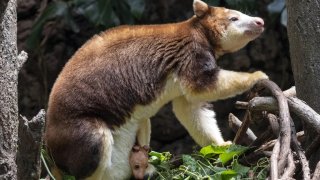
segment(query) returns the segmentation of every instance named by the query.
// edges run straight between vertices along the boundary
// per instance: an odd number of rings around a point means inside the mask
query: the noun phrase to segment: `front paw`
[[[260,71],[255,71],[257,72],[252,73],[252,80],[256,82],[260,80],[266,79],[270,79],[269,78],[264,72]]]
[[[232,142],[230,141],[225,141],[222,143],[218,144],[218,146],[228,146],[232,144]]]

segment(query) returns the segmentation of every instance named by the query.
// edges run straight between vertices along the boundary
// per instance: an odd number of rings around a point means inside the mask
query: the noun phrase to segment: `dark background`
[[[130,0],[105,0],[88,1],[100,3],[93,11],[84,11],[93,4],[86,4],[85,0],[62,1],[40,0],[20,0],[18,10],[18,46],[20,51],[25,50],[29,55],[28,61],[20,72],[19,81],[19,109],[21,114],[29,118],[34,116],[41,108],[45,108],[51,88],[58,74],[66,62],[81,45],[93,35],[105,29],[121,24],[148,24],[176,22],[190,18],[193,14],[192,7],[192,0],[131,0],[132,3],[139,2],[144,6],[135,6],[127,4]],[[250,15],[262,17],[265,21],[266,29],[262,36],[249,44],[237,53],[227,54],[218,60],[219,65],[225,69],[241,71],[250,71],[261,70],[267,73],[271,80],[275,81],[282,89],[286,89],[294,85],[290,62],[288,42],[286,28],[280,22],[280,13],[270,14],[267,10],[267,6],[273,0],[228,0],[210,0],[210,4],[236,9]],[[152,137],[151,148],[160,151],[169,151],[174,154],[191,152],[195,144],[184,129],[174,117],[169,103],[152,120]],[[227,126],[227,116],[231,111],[241,117],[244,112],[234,109],[235,100],[246,100],[246,94],[235,98],[214,103],[214,108],[217,114],[218,121],[225,139],[233,139],[233,134]],[[111,4],[102,4],[109,1]],[[258,128],[255,133],[259,133]],[[254,123],[258,126],[259,122]]]

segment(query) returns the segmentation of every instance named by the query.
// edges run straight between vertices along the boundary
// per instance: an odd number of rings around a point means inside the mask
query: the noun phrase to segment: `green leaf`
[[[237,145],[231,145],[227,150],[226,152],[219,155],[219,161],[223,163],[221,164],[225,164],[232,159],[233,159],[234,156],[238,156],[242,154],[247,150],[250,148],[248,148],[243,146]]]
[[[193,172],[197,170],[198,169],[198,165],[197,162],[192,156],[188,155],[182,155],[183,164],[186,166],[187,166],[188,169]]]
[[[234,160],[232,163],[232,170],[236,171],[236,172],[242,176],[243,176],[247,175],[248,171],[249,173],[250,167],[244,166],[238,163],[238,161]]]
[[[150,158],[149,157],[149,162],[154,165],[159,165],[166,162],[170,160],[172,155],[168,152],[164,152],[160,153],[155,151],[151,151],[149,154]]]
[[[232,170],[228,169],[224,171],[221,171],[221,172],[214,174],[213,176],[209,176],[214,180],[236,180],[237,174],[238,173]]]
[[[236,172],[233,170],[225,170],[227,171],[223,171],[219,174],[221,174],[222,180],[228,180],[233,179],[237,176],[237,172]]]
[[[226,153],[229,146],[222,146],[211,145],[203,147],[200,151],[201,154],[205,156],[215,154],[219,154]]]

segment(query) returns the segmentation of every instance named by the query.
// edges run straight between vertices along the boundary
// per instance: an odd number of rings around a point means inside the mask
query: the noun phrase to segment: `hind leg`
[[[104,170],[107,166],[111,166],[111,157],[113,138],[110,130],[100,119],[85,118],[73,120],[61,121],[58,123],[48,121],[46,132],[46,141],[49,152],[52,156],[57,167],[67,173],[76,177],[76,179],[83,179],[89,177],[96,177],[93,179],[101,179]]]
[[[112,157],[113,143],[113,139],[112,134],[110,129],[107,128],[102,130],[105,136],[102,139],[102,154],[100,157],[100,161],[98,166],[94,173],[89,177],[85,179],[87,180],[104,180],[106,177],[106,171],[107,171],[112,167],[112,163],[111,161]],[[111,178],[106,178],[109,179],[111,180]]]

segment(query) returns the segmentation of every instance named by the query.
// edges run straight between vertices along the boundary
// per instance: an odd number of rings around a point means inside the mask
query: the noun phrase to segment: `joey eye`
[[[135,169],[139,169],[141,167],[139,165],[135,165],[134,168]]]
[[[240,20],[236,17],[233,17],[228,20],[232,21],[235,21]]]

